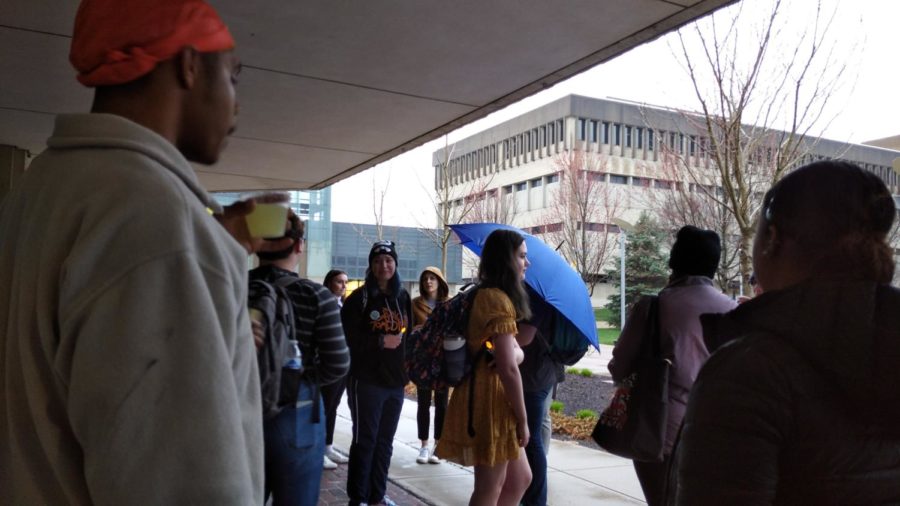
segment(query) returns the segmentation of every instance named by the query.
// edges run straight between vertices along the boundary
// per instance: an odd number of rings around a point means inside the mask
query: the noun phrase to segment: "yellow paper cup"
[[[256,205],[253,211],[245,217],[250,235],[259,238],[279,238],[285,234],[289,204],[289,194],[282,192],[268,192],[248,195],[247,198],[254,200]]]

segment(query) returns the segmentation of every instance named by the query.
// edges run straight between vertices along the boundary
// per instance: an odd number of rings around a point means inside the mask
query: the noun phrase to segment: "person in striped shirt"
[[[274,495],[274,504],[317,504],[325,447],[325,419],[319,387],[339,381],[348,373],[350,362],[349,353],[344,336],[339,307],[335,298],[328,289],[318,283],[302,278],[295,272],[304,246],[304,223],[291,211],[284,236],[292,239],[291,246],[281,251],[259,253],[260,266],[250,272],[250,279],[260,279],[271,283],[285,276],[296,278],[296,282],[288,284],[286,288],[293,304],[296,337],[300,345],[303,360],[303,378],[296,406],[286,407],[275,417],[264,421],[265,459],[265,496]]]

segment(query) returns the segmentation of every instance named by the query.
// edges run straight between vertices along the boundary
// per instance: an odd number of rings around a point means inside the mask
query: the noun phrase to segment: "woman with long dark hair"
[[[448,407],[443,434],[436,450],[438,456],[465,466],[474,466],[475,487],[470,500],[470,505],[518,505],[531,479],[531,473],[524,451],[529,435],[519,367],[524,355],[516,340],[516,321],[531,318],[528,298],[522,283],[528,266],[527,249],[522,235],[514,231],[498,230],[490,234],[484,244],[478,274],[479,287],[471,308],[466,336],[468,349],[473,354],[485,346],[492,346],[493,365],[485,358],[475,364],[473,373],[454,390]],[[474,397],[470,412],[470,381],[475,382],[471,393]],[[467,430],[471,421],[474,435]]]
[[[763,293],[723,316],[702,316],[706,344],[714,352],[699,374],[690,398],[677,454],[678,476],[677,503],[686,505],[803,504],[830,505],[859,504],[900,504],[900,291],[890,285],[894,270],[893,251],[887,239],[897,212],[893,197],[879,177],[847,162],[826,161],[810,164],[785,176],[765,195],[753,248],[753,268]]]
[[[326,421],[325,434],[325,450],[323,468],[327,470],[335,470],[338,464],[344,464],[350,461],[347,457],[333,448],[333,439],[336,422],[337,409],[346,387],[346,376],[338,381],[321,387],[321,391],[324,404]],[[333,269],[328,272],[323,280],[323,284],[336,298],[339,306],[342,307],[344,302],[348,277],[344,271]]]

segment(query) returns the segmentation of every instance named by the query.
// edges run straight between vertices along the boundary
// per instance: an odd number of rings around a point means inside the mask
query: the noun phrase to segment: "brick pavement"
[[[346,493],[347,468],[347,464],[342,464],[335,470],[324,470],[320,486],[320,495],[318,506],[344,506],[348,504],[348,497]],[[425,502],[409,493],[394,483],[389,478],[387,488],[387,495],[399,506],[430,506],[430,503]]]

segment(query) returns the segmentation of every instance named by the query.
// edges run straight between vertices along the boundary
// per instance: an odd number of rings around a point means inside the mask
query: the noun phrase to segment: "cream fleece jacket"
[[[152,131],[120,117],[100,113],[59,116],[45,152],[37,157],[0,208],[0,504],[261,504],[263,491],[262,424],[258,373],[247,311],[247,254],[206,211],[218,206],[198,184],[193,169],[173,145]]]

